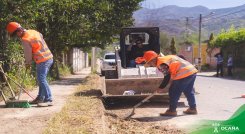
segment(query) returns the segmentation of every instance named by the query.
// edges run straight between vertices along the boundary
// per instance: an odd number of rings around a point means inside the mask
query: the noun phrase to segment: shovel
[[[147,97],[133,107],[133,110],[122,119],[126,120],[132,117],[135,113],[135,109],[141,105],[145,102],[147,101],[155,95],[155,93],[153,93]]]

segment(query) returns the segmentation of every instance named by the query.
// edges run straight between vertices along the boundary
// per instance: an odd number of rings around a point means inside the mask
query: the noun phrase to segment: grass
[[[143,134],[147,133],[152,134],[180,134],[184,133],[180,130],[167,125],[159,124],[155,122],[142,122],[135,120],[123,120],[117,117],[115,117],[105,114],[105,110],[103,105],[100,99],[98,98],[101,94],[97,87],[100,85],[100,78],[98,75],[92,74],[83,81],[77,90],[75,94],[69,97],[65,105],[60,112],[55,115],[49,122],[44,134],[104,134]],[[125,111],[130,113],[132,109],[128,110]],[[118,111],[123,113],[123,109]]]
[[[61,67],[60,65],[58,69],[61,77],[67,76],[71,74],[71,68],[67,65],[63,65],[62,63]]]
[[[96,116],[102,111],[101,108],[101,101],[96,97],[96,93],[98,93],[98,90],[92,90],[92,93],[90,89],[95,89],[96,83],[95,85],[96,79],[95,75],[88,77],[82,84],[84,85],[80,85],[75,94],[75,95],[69,97],[69,98],[65,105],[62,109],[60,113],[58,113],[49,121],[47,129],[44,132],[44,134],[55,134],[59,133],[74,134],[88,134],[94,132],[94,127],[97,123],[95,121],[96,118],[101,118]]]

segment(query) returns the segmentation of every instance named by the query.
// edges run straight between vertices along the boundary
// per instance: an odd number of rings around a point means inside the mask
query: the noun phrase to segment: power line
[[[213,19],[217,19],[220,18],[234,14],[245,11],[245,9],[244,9],[237,11],[228,13],[228,14],[223,15],[219,16],[218,15],[214,15],[210,18],[206,18],[210,16],[210,14],[206,16],[202,17],[203,18],[202,22],[206,22]],[[197,18],[193,20],[191,24],[195,23],[195,22],[199,21],[199,18]],[[216,16],[218,17],[213,17]]]

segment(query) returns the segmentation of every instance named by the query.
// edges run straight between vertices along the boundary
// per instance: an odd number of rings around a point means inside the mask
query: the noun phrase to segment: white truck
[[[116,65],[115,58],[116,60],[115,53],[111,52],[108,53],[105,53],[103,59],[101,61],[101,75],[104,76],[105,76],[105,72],[116,70]]]

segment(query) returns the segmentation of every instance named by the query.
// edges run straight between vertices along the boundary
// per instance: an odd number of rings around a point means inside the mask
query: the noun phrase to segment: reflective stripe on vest
[[[29,42],[32,48],[32,55],[33,59],[37,64],[43,62],[47,61],[49,59],[53,58],[53,56],[51,52],[47,46],[46,43],[43,38],[41,34],[41,33],[38,32],[34,30],[27,30],[22,38],[22,40]]]
[[[197,72],[197,70],[192,64],[187,61],[180,58],[174,55],[169,55],[167,56],[159,57],[157,61],[157,67],[158,67],[162,64],[164,63],[168,65],[169,67],[169,71],[171,75],[171,78],[174,80],[176,80],[184,78],[189,76]]]

